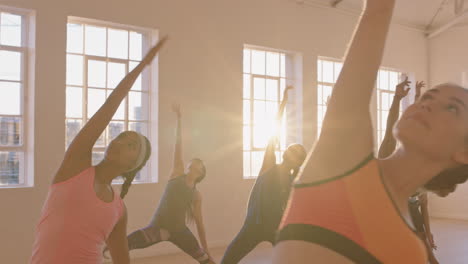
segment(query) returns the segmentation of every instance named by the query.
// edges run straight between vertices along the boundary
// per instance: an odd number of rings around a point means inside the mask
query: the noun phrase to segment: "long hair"
[[[151,155],[151,144],[147,137],[143,136],[145,138],[146,150],[145,157],[142,163],[135,169],[129,172],[124,173],[122,176],[124,179],[124,183],[122,184],[120,196],[123,199],[126,195],[133,181],[137,174],[146,164]]]
[[[424,185],[425,189],[430,191],[449,190],[451,192],[455,191],[456,186],[465,182],[468,180],[468,165],[463,165],[453,168],[446,169],[430,180]]]

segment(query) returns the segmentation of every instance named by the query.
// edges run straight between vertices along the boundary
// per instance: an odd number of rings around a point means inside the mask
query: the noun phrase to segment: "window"
[[[275,121],[279,105],[282,99],[284,90],[286,86],[286,82],[290,83],[292,81],[287,74],[287,67],[289,55],[283,52],[244,47],[243,70],[243,146],[244,178],[248,178],[257,177],[263,160],[264,154],[269,138],[272,136],[275,129]],[[287,132],[287,125],[288,119],[285,114],[282,121],[282,125],[279,132],[279,145],[276,155],[279,163],[281,158],[281,154],[286,148]],[[293,98],[290,94],[290,103]]]
[[[32,47],[29,34],[29,24],[32,19],[32,12],[22,10],[0,7],[0,187],[10,187],[29,186],[33,184],[31,175],[26,175],[26,171],[30,174],[28,170],[28,162],[33,163],[29,158],[28,137],[28,130],[33,128],[27,125],[31,117],[28,115],[29,103],[26,99],[28,90],[28,68],[29,62],[28,49]]]
[[[377,115],[377,128],[376,130],[377,142],[376,146],[380,146],[381,143],[385,134],[387,119],[389,111],[395,92],[395,88],[401,78],[402,73],[396,70],[381,68],[379,71],[376,85],[377,97],[376,111]],[[321,130],[323,121],[327,107],[327,102],[332,92],[332,89],[341,71],[343,64],[342,62],[334,59],[324,58],[319,58],[317,66],[318,81],[317,94],[317,135],[319,135]]]
[[[89,120],[102,105],[124,76],[136,66],[142,58],[144,52],[152,43],[152,32],[144,29],[76,18],[69,18],[67,29],[67,45],[66,110],[66,148],[70,144],[83,125]],[[104,132],[94,145],[93,154],[93,164],[97,164],[103,159],[106,146],[118,135],[125,130],[132,130],[141,133],[151,139],[155,137],[151,124],[158,124],[152,121],[151,110],[156,107],[155,94],[152,88],[156,82],[151,76],[151,70],[145,70],[139,77],[122,103]],[[148,182],[153,181],[147,170],[143,169],[135,179],[136,182]],[[150,164],[156,162],[153,156],[145,168],[149,168]]]

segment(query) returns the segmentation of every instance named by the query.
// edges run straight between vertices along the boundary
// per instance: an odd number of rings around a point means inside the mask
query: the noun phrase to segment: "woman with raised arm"
[[[369,105],[378,69],[382,59],[386,39],[393,11],[395,0],[366,0],[364,4],[364,10],[350,45],[343,68],[333,91],[323,125],[321,135],[303,170],[296,183],[280,227],[277,244],[274,250],[274,263],[308,263],[312,260],[317,263],[402,263],[427,264],[427,255],[424,244],[414,232],[407,201],[410,196],[422,187],[435,192],[448,187],[454,188],[467,180],[468,148],[467,138],[468,132],[468,91],[454,84],[442,84],[428,91],[414,104],[408,107],[392,131],[400,146],[390,157],[378,161],[373,154],[373,132],[369,110]],[[454,171],[465,171],[456,175]]]
[[[250,195],[247,214],[243,227],[229,246],[222,260],[221,264],[236,264],[259,244],[264,241],[274,244],[275,235],[283,213],[289,194],[291,183],[296,175],[306,156],[306,152],[303,146],[299,144],[293,144],[288,147],[283,155],[283,162],[277,165],[275,152],[277,144],[277,135],[274,135],[270,140],[265,152],[264,159],[257,179]],[[281,119],[288,100],[288,91],[293,88],[290,86],[285,89],[282,102],[281,102],[277,116],[277,132],[281,124]]]
[[[163,38],[157,45],[152,48],[141,62],[119,84],[100,108],[79,132],[66,152],[65,156],[54,178],[37,227],[31,260],[31,264],[93,264],[102,263],[102,247],[106,244],[110,251],[114,263],[125,264],[130,263],[126,237],[127,213],[122,199],[126,194],[135,176],[145,164],[151,153],[151,147],[147,138],[133,131],[123,132],[110,143],[106,151],[104,159],[96,166],[92,166],[92,149],[96,141],[105,129],[122,101],[126,97],[134,82],[146,66],[150,64],[167,39]],[[116,194],[111,185],[112,180],[122,175],[124,179],[120,196]]]
[[[173,105],[173,111],[175,112],[177,120],[176,139],[173,168],[171,175],[157,209],[150,224],[146,227],[133,232],[128,237],[128,245],[130,250],[145,248],[163,241],[170,241],[200,263],[203,264],[214,263],[209,253],[206,239],[202,213],[202,195],[200,191],[196,189],[196,185],[202,181],[206,175],[206,170],[202,160],[195,158],[190,161],[185,170],[182,157],[181,114],[179,105]],[[199,238],[203,247],[200,247],[198,241],[187,226],[186,222],[190,222],[195,219]]]
[[[432,264],[437,264],[439,263],[433,253],[433,249],[437,249],[433,241],[433,237],[430,228],[428,209],[427,193],[423,191],[418,191],[408,199],[408,205],[410,216],[416,232],[420,238],[424,241],[428,255],[429,263]],[[379,159],[384,159],[391,155],[396,150],[396,140],[393,136],[392,132],[393,128],[399,117],[400,102],[409,92],[410,88],[406,88],[411,83],[406,76],[404,81],[396,86],[394,98],[390,108],[387,121],[387,125],[384,138],[381,144],[378,155]],[[421,89],[425,86],[425,82],[416,82],[415,89],[416,90],[415,97],[415,102],[418,100]]]

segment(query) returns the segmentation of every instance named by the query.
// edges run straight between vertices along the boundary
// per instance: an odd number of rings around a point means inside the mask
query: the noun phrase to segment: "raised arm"
[[[171,175],[171,179],[179,176],[183,174],[184,172],[184,166],[182,156],[182,149],[181,122],[181,116],[180,105],[174,104],[173,106],[173,110],[176,115],[176,139],[174,152],[173,169]]]
[[[420,97],[422,88],[426,87],[425,86],[425,85],[424,81],[419,81],[421,82],[417,82],[415,88],[415,95],[414,102],[416,102],[419,98]]]
[[[280,104],[276,118],[276,132],[269,140],[268,146],[267,146],[262,164],[262,166],[260,170],[259,175],[263,174],[264,172],[273,167],[276,163],[276,157],[275,153],[276,147],[278,143],[278,133],[281,128],[281,122],[288,99],[288,91],[294,88],[291,86],[287,86],[283,94],[283,99]]]
[[[72,177],[82,170],[90,166],[92,162],[92,149],[96,141],[105,129],[118,108],[123,99],[125,98],[137,78],[146,66],[150,64],[165,42],[166,42],[167,38],[163,38],[158,44],[151,49],[140,63],[129,73],[123,79],[113,91],[105,102],[86,124],[80,131],[70,145],[67,151],[60,167],[54,179],[54,183],[60,182]]]
[[[396,146],[396,140],[393,136],[392,129],[399,117],[400,103],[403,98],[406,97],[410,89],[411,88],[407,88],[411,82],[410,82],[406,76],[405,80],[396,86],[395,94],[390,108],[387,120],[385,135],[379,149],[378,158],[382,159],[386,158],[392,154],[395,150]]]
[[[386,40],[393,11],[395,0],[366,0],[364,6],[364,10],[348,50],[343,67],[333,91],[324,120],[321,135],[303,170],[302,176],[298,181],[307,182],[321,180],[341,174],[353,168],[373,151],[373,132],[369,110],[369,105],[377,75],[383,55]]]

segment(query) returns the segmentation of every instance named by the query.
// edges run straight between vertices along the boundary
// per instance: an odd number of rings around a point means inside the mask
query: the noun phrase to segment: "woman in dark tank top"
[[[206,174],[206,170],[202,160],[197,158],[191,160],[185,170],[182,158],[181,131],[181,114],[179,105],[174,105],[173,108],[177,118],[176,139],[173,168],[171,175],[157,209],[150,224],[146,227],[133,232],[128,237],[129,250],[145,248],[163,241],[170,241],[189,255],[202,264],[210,264],[214,263],[209,253],[205,235],[201,206],[201,193],[196,189],[196,185],[204,179]],[[187,226],[187,222],[195,221],[202,248]]]

